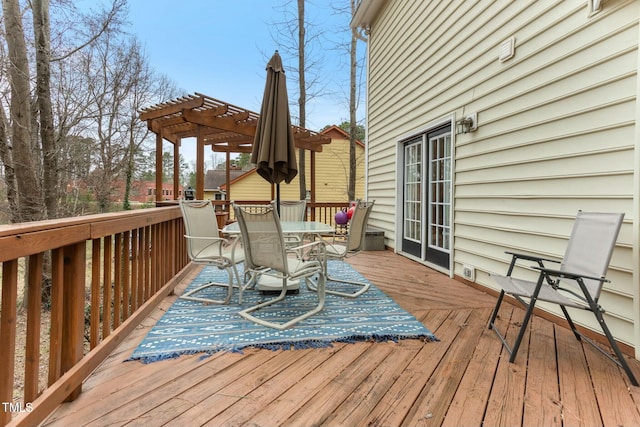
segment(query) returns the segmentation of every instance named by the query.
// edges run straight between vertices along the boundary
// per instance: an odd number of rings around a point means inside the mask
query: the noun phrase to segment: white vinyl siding
[[[452,115],[459,119],[470,113],[478,113],[478,131],[454,136],[454,246],[452,252],[455,275],[461,275],[462,264],[476,266],[476,282],[487,287],[495,287],[487,275],[490,271],[505,272],[508,260],[504,250],[533,252],[561,258],[577,211],[624,211],[625,219],[608,275],[613,282],[605,286],[602,301],[615,337],[638,348],[634,333],[634,295],[632,247],[637,243],[634,233],[634,151],[638,143],[637,123],[639,2],[618,0],[605,1],[602,11],[590,17],[587,1],[510,1],[480,2],[459,0],[434,2],[389,0],[374,22],[369,37],[368,128],[368,197],[376,200],[376,208],[370,217],[371,226],[383,229],[389,246],[397,247],[395,210],[398,198],[396,157],[399,141],[417,135],[429,125]],[[497,59],[502,41],[515,37],[515,56],[503,63]],[[578,316],[579,321],[597,329],[592,318]]]

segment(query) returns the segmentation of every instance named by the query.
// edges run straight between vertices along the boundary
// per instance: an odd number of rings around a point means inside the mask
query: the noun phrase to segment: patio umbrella
[[[294,139],[291,123],[286,85],[286,78],[280,55],[277,50],[266,66],[267,75],[265,89],[252,149],[251,162],[256,164],[257,173],[270,183],[276,184],[276,199],[279,212],[280,194],[280,182],[290,183],[298,172],[295,154]]]

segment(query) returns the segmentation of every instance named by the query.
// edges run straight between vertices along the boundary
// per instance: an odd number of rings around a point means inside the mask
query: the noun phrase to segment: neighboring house
[[[205,175],[204,184],[204,199],[209,200],[226,200],[226,194],[223,188],[226,184],[226,170],[208,170]],[[229,171],[231,181],[232,181],[247,172],[233,167]]]
[[[640,355],[640,222],[640,134],[639,61],[640,9],[638,1],[611,0],[531,1],[444,1],[360,0],[352,22],[368,40],[367,135],[367,198],[377,200],[369,224],[385,231],[385,243],[398,252],[461,280],[467,270],[466,278],[480,286],[495,289],[488,272],[506,273],[509,258],[503,251],[531,252],[561,258],[577,211],[618,211],[626,215],[607,277],[613,282],[606,285],[600,301],[607,310],[607,321],[617,339],[634,347]],[[478,129],[458,134],[457,122],[471,115]],[[580,323],[598,330],[591,315],[579,318]]]
[[[155,181],[146,181],[132,181],[129,198],[130,202],[145,203],[155,203],[156,199],[156,185]],[[116,180],[113,185],[112,194],[109,201],[116,203],[122,203],[124,199],[125,189],[125,180]],[[81,181],[67,184],[66,193],[74,192],[87,193],[93,195],[93,189]],[[162,200],[174,200],[181,196],[183,187],[179,186],[179,192],[178,197],[174,197],[172,183],[163,183],[162,196]]]
[[[333,141],[329,144],[323,145],[323,151],[315,154],[315,202],[348,202],[347,194],[349,175],[349,134],[337,126],[331,126],[321,133],[330,136]],[[231,181],[231,199],[236,200],[254,201],[272,198],[271,185],[253,170],[236,179]],[[362,198],[364,194],[364,143],[356,141],[356,198]],[[299,180],[297,176],[290,184],[281,183],[280,188],[282,200],[299,200]],[[309,150],[305,150],[306,156],[306,181],[308,192],[311,188],[311,163]],[[296,155],[300,154],[296,149]]]
[[[155,181],[133,181],[131,185],[131,190],[130,201],[142,203],[154,203],[156,199],[156,186]],[[178,198],[181,196],[183,187],[179,186],[179,193],[176,198],[173,193],[173,183],[163,183],[162,194],[164,200],[173,200]],[[124,195],[124,182],[118,181],[118,196],[115,197],[116,201],[121,202]]]

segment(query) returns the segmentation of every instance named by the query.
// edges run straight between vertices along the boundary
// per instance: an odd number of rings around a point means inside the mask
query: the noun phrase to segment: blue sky
[[[285,10],[295,13],[295,0],[289,2],[289,6],[284,8],[285,0],[130,0],[130,31],[137,36],[145,47],[151,66],[158,72],[166,75],[187,93],[198,92],[243,108],[259,112],[265,83],[265,66],[273,52],[278,49],[282,56],[286,70],[291,61],[297,61],[285,47],[273,41],[276,34],[274,23],[286,22]],[[322,65],[323,82],[316,86],[318,96],[307,102],[306,128],[318,130],[328,124],[338,124],[348,118],[348,104],[345,96],[348,79],[347,56],[335,49],[336,39],[348,40],[349,14],[337,14],[334,5],[348,6],[349,0],[318,0],[311,2],[306,0],[306,20],[319,31],[326,30],[326,36],[310,54]],[[289,77],[287,82],[291,102],[296,100],[291,95],[298,83]],[[363,55],[366,47],[360,42],[358,47]],[[362,106],[359,116],[363,116],[364,110]]]

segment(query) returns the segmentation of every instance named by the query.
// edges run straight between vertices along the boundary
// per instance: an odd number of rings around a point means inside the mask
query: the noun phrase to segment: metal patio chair
[[[246,286],[240,280],[236,265],[244,261],[244,253],[240,250],[236,250],[239,239],[229,240],[220,237],[214,208],[210,200],[204,201],[191,201],[179,200],[186,231],[187,247],[187,254],[193,263],[216,267],[227,272],[228,276],[228,283],[210,282],[182,294],[178,298],[213,304],[228,304],[231,299],[234,287],[239,288],[239,302],[242,302],[242,293]],[[224,299],[215,299],[197,296],[202,290],[214,286],[227,287],[227,292]],[[236,282],[234,286],[234,277]]]
[[[585,340],[623,369],[633,385],[638,386],[637,382],[605,322],[603,314],[606,310],[598,303],[603,284],[610,282],[605,277],[623,219],[624,214],[612,213],[596,213],[578,212],[562,262],[534,256],[508,252],[512,257],[506,276],[490,274],[491,278],[502,288],[487,328],[493,329],[510,355],[510,362],[514,361],[537,301],[554,303],[559,305],[571,329],[578,340]],[[526,314],[512,348],[508,344],[503,334],[496,328],[495,321],[505,293],[512,296],[526,308]],[[593,313],[607,338],[616,357],[612,356],[593,341],[578,331],[566,307],[582,309]],[[511,277],[518,259],[536,263],[532,268],[538,271],[538,281],[530,281]],[[559,267],[549,268],[544,263],[559,263]]]
[[[285,329],[319,312],[323,309],[325,301],[325,282],[323,251],[324,242],[318,241],[295,247],[286,246],[280,223],[274,203],[261,210],[252,209],[251,205],[239,205],[232,202],[233,207],[241,232],[245,254],[245,269],[259,288],[262,283],[270,289],[276,288],[280,289],[279,296],[238,312],[241,316],[258,324],[280,330]],[[253,313],[265,307],[275,304],[284,300],[293,283],[304,280],[309,288],[309,283],[312,278],[317,285],[316,289],[318,304],[314,307],[298,315],[283,323],[274,322],[257,317]],[[309,259],[304,256],[311,252],[315,254],[317,258]],[[296,256],[290,256],[292,250]]]
[[[304,221],[306,218],[306,200],[281,200],[279,203],[279,217],[281,221]],[[285,236],[285,243],[289,246],[296,246],[302,244],[304,240],[304,235],[292,235],[290,236]]]
[[[304,221],[306,217],[306,200],[281,200],[280,203],[279,217],[281,221]]]
[[[325,248],[327,261],[334,260],[345,262],[346,258],[356,255],[363,249],[368,219],[375,201],[365,201],[357,200],[354,205],[354,210],[350,222],[349,229],[345,244],[335,242],[327,243]],[[346,292],[334,290],[327,287],[326,293],[346,297],[354,298],[366,292],[370,287],[370,283],[351,280],[339,277],[335,277],[327,275],[327,281],[330,281],[349,284],[357,286],[359,289],[353,292]]]

